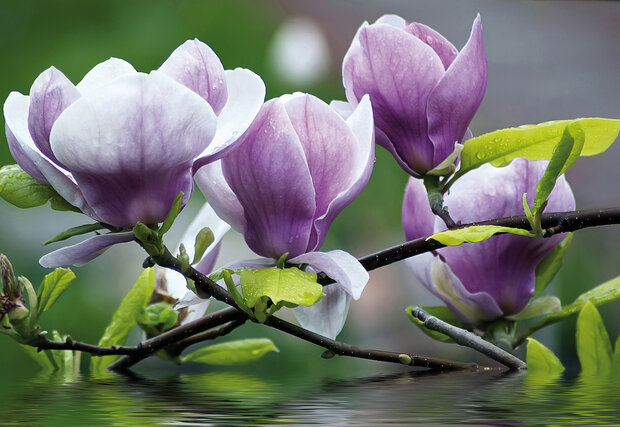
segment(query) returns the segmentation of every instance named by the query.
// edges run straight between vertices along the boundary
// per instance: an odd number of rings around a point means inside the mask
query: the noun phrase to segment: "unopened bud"
[[[25,319],[29,316],[29,310],[23,305],[22,301],[18,299],[18,300],[13,301],[15,305],[9,310],[8,315],[9,321],[12,323]]]
[[[5,255],[0,253],[0,265],[2,286],[3,294],[7,296],[13,296],[17,290],[17,282],[12,265],[9,260]]]

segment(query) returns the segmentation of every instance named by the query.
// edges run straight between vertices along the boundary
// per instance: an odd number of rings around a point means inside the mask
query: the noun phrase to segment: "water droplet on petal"
[[[431,36],[426,36],[426,41],[428,45],[429,43],[429,45],[433,43],[434,40],[433,39]]]

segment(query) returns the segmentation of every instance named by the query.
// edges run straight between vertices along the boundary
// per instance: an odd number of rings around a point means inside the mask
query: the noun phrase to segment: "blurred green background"
[[[340,70],[342,58],[356,30],[363,20],[373,21],[384,13],[396,13],[434,27],[461,48],[467,39],[476,12],[482,13],[489,66],[488,93],[472,125],[474,134],[520,124],[584,116],[618,117],[620,110],[620,86],[617,81],[620,64],[620,11],[615,4],[583,2],[409,1],[194,0],[146,1],[21,0],[0,2],[0,49],[3,61],[0,71],[0,98],[5,99],[13,89],[26,94],[37,75],[52,64],[76,83],[96,64],[112,56],[126,59],[142,72],[157,68],[181,42],[196,37],[212,46],[226,68],[246,67],[261,75],[267,86],[267,98],[295,91],[310,92],[325,100],[344,99]],[[471,352],[430,341],[409,322],[403,310],[409,304],[437,304],[400,263],[371,273],[371,280],[361,300],[352,304],[350,318],[342,338],[360,346],[417,352],[469,360],[481,360]],[[124,293],[138,275],[144,254],[134,245],[115,248],[84,267],[74,269],[79,278],[42,322],[44,327],[57,329],[82,341],[96,342]],[[323,249],[341,248],[359,256],[402,242],[399,213],[407,177],[384,150],[379,147],[373,177],[364,192],[334,223]],[[77,214],[52,212],[47,206],[24,212],[0,200],[0,251],[11,257],[17,274],[26,275],[37,285],[46,271],[38,265],[38,257],[50,250],[39,243],[69,227],[87,222]],[[619,226],[577,232],[565,267],[550,290],[567,303],[585,290],[620,274],[618,251]],[[231,337],[267,335],[283,350],[277,355],[272,354],[248,369],[266,373],[283,371],[294,375],[312,375],[309,366],[317,367],[325,377],[343,371],[367,374],[398,369],[383,364],[342,359],[323,361],[317,348],[254,326],[236,332]],[[582,160],[569,173],[580,208],[615,206],[620,198],[618,167],[620,148],[614,146],[605,157]],[[0,336],[0,379],[35,371],[36,366],[15,343]],[[568,321],[539,335],[569,366],[575,367],[574,322]],[[220,263],[252,256],[238,235],[229,236]],[[601,309],[613,340],[620,333],[619,303]],[[172,232],[171,245],[202,200],[198,193]],[[3,137],[0,146],[0,165],[13,163]],[[139,369],[146,373],[162,370],[162,362],[148,361]],[[283,42],[287,33],[292,44]]]

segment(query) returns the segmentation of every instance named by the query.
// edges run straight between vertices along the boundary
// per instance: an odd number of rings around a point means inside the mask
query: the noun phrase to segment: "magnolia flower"
[[[325,239],[328,229],[337,214],[361,192],[370,177],[374,158],[372,112],[369,100],[366,96],[346,121],[332,108],[314,96],[302,94],[294,94],[271,100],[264,104],[252,125],[241,138],[236,149],[220,161],[199,169],[195,177],[197,184],[219,216],[243,234],[249,247],[258,254],[272,259],[268,264],[274,266],[274,260],[288,252],[288,263],[307,264],[311,270],[324,272],[339,284],[325,287],[327,296],[310,308],[297,309],[298,317],[305,327],[332,337],[338,333],[343,325],[350,297],[358,299],[368,279],[368,274],[354,257],[343,251],[316,252]],[[242,264],[265,267],[266,262]]]
[[[423,285],[437,296],[463,321],[469,324],[475,324],[518,313],[525,307],[534,294],[535,286],[535,269],[540,262],[565,236],[559,235],[544,239],[506,234],[495,236],[480,243],[449,247],[415,257],[408,262]],[[455,183],[445,201],[454,220],[466,223],[523,214],[522,195],[527,192],[529,207],[533,206],[537,183],[544,174],[547,162],[531,162],[524,159],[516,159],[508,167],[496,168],[486,164],[462,177]],[[403,227],[408,240],[430,235],[445,229],[445,223],[431,213],[425,189],[421,180],[410,178],[405,194],[402,212]],[[548,200],[547,212],[575,210],[575,201],[571,189],[564,176],[560,176]]]
[[[371,25],[364,23],[359,29],[343,61],[343,81],[348,101],[355,107],[364,94],[369,94],[373,107],[377,142],[392,153],[401,167],[415,178],[429,173],[443,173],[449,171],[460,151],[469,125],[484,96],[487,80],[487,63],[483,45],[480,15],[475,19],[469,40],[460,52],[440,34],[431,28],[419,23],[409,23],[396,15],[385,15]]]
[[[128,62],[113,58],[95,66],[76,86],[53,66],[42,73],[32,85],[29,97],[13,91],[4,104],[7,137],[12,154],[22,169],[38,181],[50,185],[67,201],[95,220],[115,230],[128,230],[138,222],[149,224],[161,222],[166,216],[177,193],[183,191],[183,206],[193,192],[192,169],[224,155],[249,125],[263,102],[265,89],[261,79],[249,70],[239,69],[225,72],[215,53],[201,41],[193,40],[185,43],[175,50],[159,70],[147,74],[138,72]],[[43,257],[40,262],[47,267],[86,263],[114,244],[133,240],[132,232],[122,232],[98,235],[72,247],[64,248]]]

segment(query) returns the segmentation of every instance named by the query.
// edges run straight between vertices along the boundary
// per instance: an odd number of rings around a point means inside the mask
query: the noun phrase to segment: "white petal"
[[[83,94],[99,87],[103,85],[117,77],[127,74],[136,73],[136,71],[132,65],[121,59],[115,58],[111,58],[92,68],[75,87]]]
[[[294,313],[301,326],[311,331],[332,339],[335,339],[342,329],[346,320],[351,299],[351,296],[341,287],[335,284],[324,286],[323,291],[326,296],[315,304],[309,307],[300,306],[294,309]]]
[[[346,101],[332,100],[329,105],[342,117],[346,120],[349,118],[355,109],[353,105]]]
[[[355,299],[359,299],[363,290],[369,279],[368,273],[355,257],[344,251],[340,250],[335,250],[327,252],[311,252],[297,256],[288,261],[296,264],[307,264],[318,272],[323,272],[343,287],[344,290]]]
[[[225,75],[228,92],[228,99],[223,109],[219,115],[216,133],[210,144],[198,157],[196,168],[220,158],[233,148],[234,144],[250,125],[256,116],[264,101],[266,91],[264,83],[258,75],[247,69],[238,68],[233,70],[226,70]]]
[[[407,24],[405,20],[401,17],[397,15],[391,14],[386,14],[381,17],[375,21],[375,24],[384,24],[392,26],[400,29],[404,29]]]

